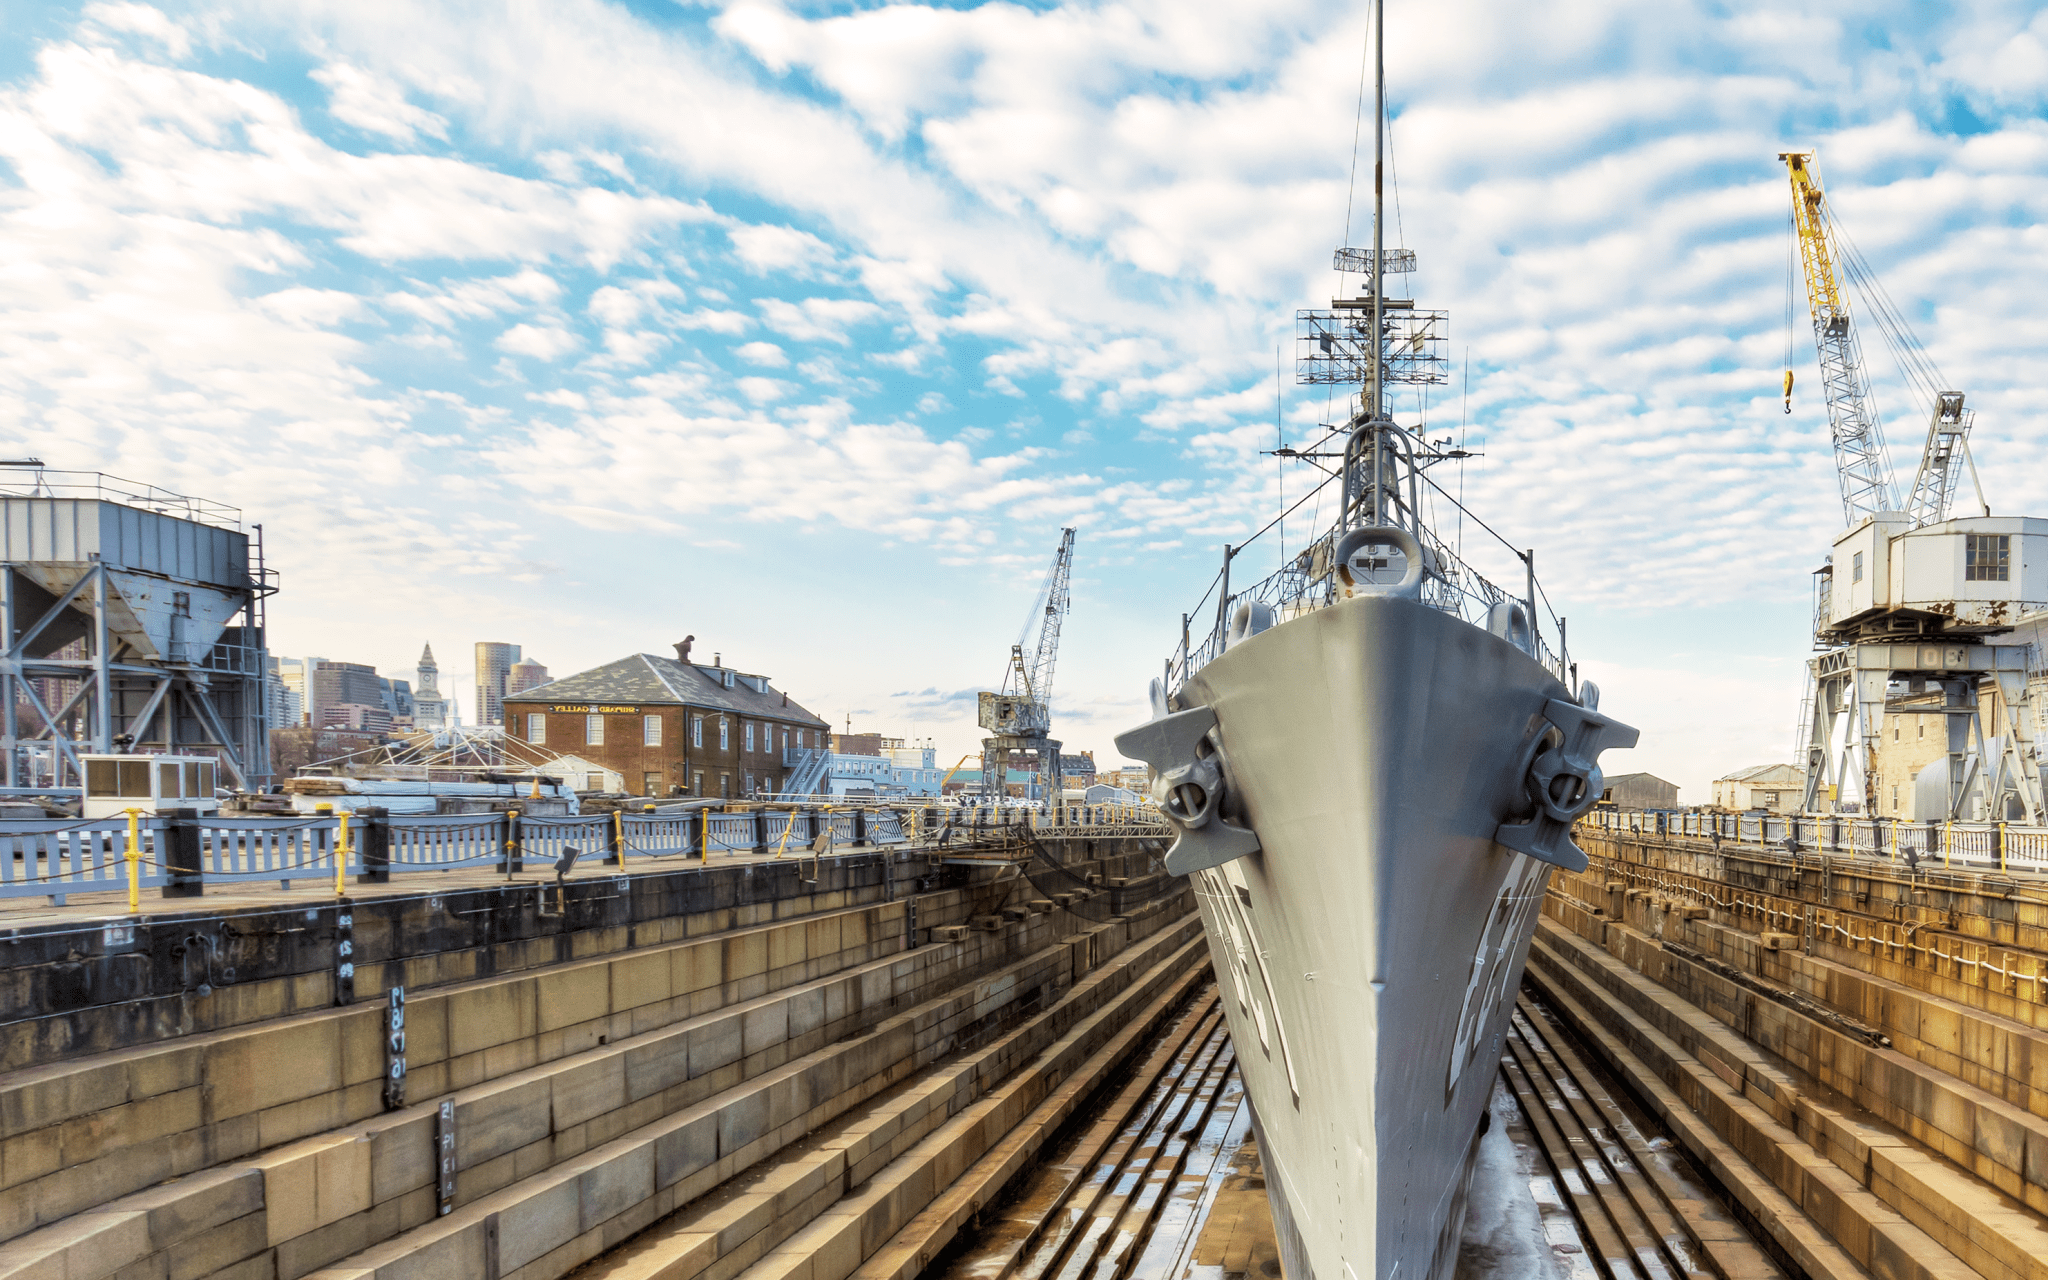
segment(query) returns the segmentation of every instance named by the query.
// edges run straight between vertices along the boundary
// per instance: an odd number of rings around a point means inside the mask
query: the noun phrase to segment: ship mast
[[[1422,451],[1416,436],[1391,421],[1388,389],[1402,384],[1437,384],[1445,381],[1448,317],[1444,311],[1417,309],[1412,298],[1389,299],[1386,292],[1388,276],[1415,270],[1415,255],[1407,249],[1389,250],[1385,244],[1384,211],[1387,145],[1384,43],[1385,0],[1374,0],[1372,38],[1374,50],[1374,150],[1371,248],[1338,247],[1332,266],[1339,274],[1364,276],[1358,297],[1333,297],[1329,309],[1297,310],[1297,375],[1299,382],[1359,388],[1348,426],[1342,472],[1343,493],[1337,524],[1340,532],[1363,527],[1396,527],[1423,537],[1416,464]]]
[[[1383,377],[1385,350],[1384,305],[1383,184],[1385,96],[1384,31],[1385,0],[1375,0],[1374,48],[1375,52],[1375,157],[1373,175],[1374,199],[1372,221],[1372,357],[1369,369],[1369,393],[1365,407],[1369,421],[1382,421],[1385,416]],[[1375,523],[1380,523],[1376,512]]]

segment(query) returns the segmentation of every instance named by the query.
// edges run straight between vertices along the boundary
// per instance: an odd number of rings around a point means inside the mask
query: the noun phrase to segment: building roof
[[[764,677],[735,672],[733,688],[724,688],[725,669],[642,653],[505,696],[504,703],[669,704],[728,711],[737,715],[775,719],[830,729],[827,723],[777,690]]]
[[[1644,772],[1632,773],[1606,776],[1605,781],[1608,786],[1639,780],[1645,780],[1676,788],[1676,784]]]
[[[1787,763],[1758,765],[1738,770],[1714,780],[1718,782],[1746,782],[1763,780],[1768,774],[1783,777],[1788,775],[1803,779],[1805,773],[1796,765]]]

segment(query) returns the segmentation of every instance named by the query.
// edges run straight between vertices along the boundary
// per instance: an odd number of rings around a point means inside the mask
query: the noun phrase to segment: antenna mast
[[[1375,0],[1375,140],[1372,275],[1372,350],[1368,399],[1365,407],[1369,421],[1379,422],[1385,418],[1383,377],[1385,346],[1384,308],[1383,181],[1385,98],[1384,37],[1384,0]]]

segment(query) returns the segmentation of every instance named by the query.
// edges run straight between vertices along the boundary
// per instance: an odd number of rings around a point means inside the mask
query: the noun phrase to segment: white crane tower
[[[1058,804],[1060,785],[1059,742],[1049,739],[1051,688],[1063,620],[1070,603],[1069,588],[1075,529],[1066,527],[1062,532],[1054,560],[1012,649],[999,691],[978,694],[978,723],[992,735],[984,740],[982,783],[983,794],[999,800],[1003,795],[1012,756],[1031,755],[1043,798]]]
[[[1805,811],[1928,820],[2048,821],[2034,745],[2033,701],[2029,694],[2030,645],[1987,642],[2048,601],[2048,520],[1991,516],[1967,445],[1971,420],[1963,393],[1951,389],[1835,222],[1808,152],[1781,153],[1791,182],[1794,227],[1800,249],[1847,527],[1815,579],[1815,657],[1809,661],[1809,710],[1801,727],[1806,769]],[[1845,267],[1907,375],[1933,402],[1929,427],[1912,484],[1900,506],[1842,280]],[[1966,469],[1976,494],[1976,514],[1951,517],[1950,508]],[[1790,413],[1791,370],[1784,385]]]

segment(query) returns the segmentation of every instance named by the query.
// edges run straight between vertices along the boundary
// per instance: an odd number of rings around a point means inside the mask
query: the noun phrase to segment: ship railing
[[[1331,538],[1328,534],[1309,549],[1260,580],[1228,594],[1199,644],[1187,634],[1165,667],[1165,685],[1171,693],[1227,649],[1229,619],[1241,604],[1254,601],[1272,609],[1277,623],[1283,623],[1330,606],[1339,600],[1336,581],[1328,563]],[[1474,625],[1484,626],[1491,606],[1506,601],[1527,605],[1473,569],[1454,553],[1431,535],[1428,557],[1434,562],[1423,578],[1421,602]],[[1549,647],[1538,629],[1532,629],[1532,657],[1569,685],[1568,663]]]
[[[1582,825],[1598,832],[1709,841],[1717,845],[1747,846],[1795,859],[1842,858],[1900,865],[1909,870],[1953,868],[2048,875],[2048,827],[2006,822],[1929,820],[1848,815],[1797,815],[1600,808],[1581,819]]]

